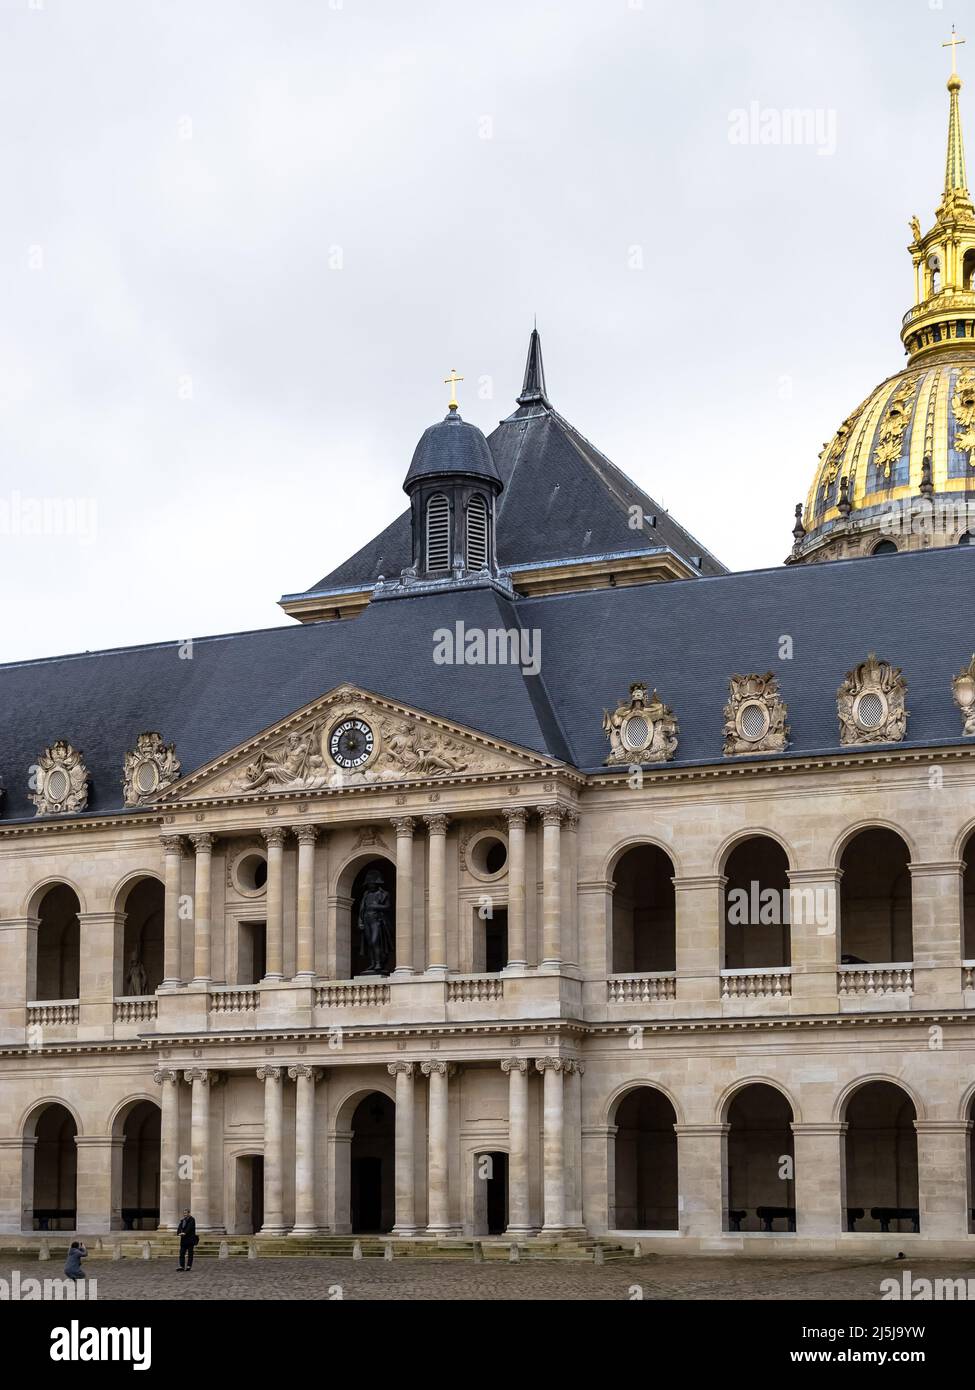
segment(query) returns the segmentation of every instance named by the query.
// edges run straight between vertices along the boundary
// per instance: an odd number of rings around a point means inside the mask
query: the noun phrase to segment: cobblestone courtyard
[[[646,1300],[879,1300],[881,1279],[901,1276],[906,1261],[786,1261],[658,1258],[609,1264],[599,1267],[585,1263],[466,1263],[457,1260],[305,1259],[199,1261],[192,1274],[179,1274],[167,1260],[90,1260],[86,1267],[87,1276],[97,1279],[99,1300],[320,1300],[340,1296],[346,1300],[440,1301],[445,1300],[624,1300],[633,1298],[636,1285]],[[975,1279],[975,1262],[910,1261],[913,1277]],[[61,1262],[5,1259],[0,1260],[0,1277],[8,1280],[16,1267],[22,1278],[60,1276]]]

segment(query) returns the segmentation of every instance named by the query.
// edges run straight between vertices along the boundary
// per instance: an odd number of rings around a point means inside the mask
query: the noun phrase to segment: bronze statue
[[[361,953],[368,961],[367,969],[363,973],[369,975],[385,975],[389,973],[389,964],[393,950],[391,919],[392,899],[384,884],[382,873],[373,867],[366,872],[358,917]]]

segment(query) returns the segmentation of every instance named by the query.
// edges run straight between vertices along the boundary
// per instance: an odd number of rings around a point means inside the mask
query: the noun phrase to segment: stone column
[[[387,1064],[388,1073],[395,1077],[395,1215],[394,1234],[405,1236],[416,1234],[415,1193],[415,1063],[399,1061]]]
[[[32,1223],[30,1219],[34,1155],[37,1141],[35,1136],[0,1137],[0,1234],[19,1234],[24,1229],[32,1229]]]
[[[424,816],[429,835],[427,972],[446,976],[447,969],[446,956],[446,834],[448,818],[442,814]]]
[[[539,812],[543,827],[543,888],[542,967],[558,968],[562,958],[561,933],[561,824],[563,816],[562,808],[555,806],[541,808]]]
[[[536,1067],[543,1076],[543,1201],[544,1223],[541,1233],[559,1235],[565,1230],[565,1202],[564,1105],[563,1078],[567,1061],[559,1057],[543,1057],[536,1059]]]
[[[78,1039],[110,1038],[113,1033],[114,998],[122,993],[122,978],[124,962],[124,912],[79,913],[78,922],[82,945],[80,959]]]
[[[160,1185],[159,1199],[160,1203],[159,1230],[175,1230],[180,1218],[178,1202],[179,1192],[179,1093],[180,1075],[177,1070],[165,1069],[153,1072],[153,1081],[162,1087],[161,1104]]]
[[[295,1145],[295,1224],[291,1232],[293,1236],[312,1234],[319,1230],[316,1214],[315,1117],[316,1083],[322,1075],[322,1071],[303,1063],[288,1067],[288,1076],[296,1082]]]
[[[513,808],[505,812],[508,826],[508,959],[506,969],[514,973],[522,973],[527,967],[526,874],[526,853],[525,832],[527,813],[524,808]]]
[[[969,1166],[971,1121],[955,1119],[937,1120],[915,1120],[917,1130],[920,1230],[922,1237],[964,1241],[969,1234]]]
[[[813,1237],[836,1237],[846,1229],[843,1194],[844,1154],[845,1136],[848,1126],[844,1122],[791,1123],[794,1140],[796,1221],[798,1235]]]
[[[180,926],[179,907],[181,892],[182,865],[185,851],[184,842],[180,836],[168,836],[162,838],[165,860],[164,939],[164,977],[161,988],[168,989],[177,988],[182,983],[180,961]]]
[[[318,827],[311,825],[304,825],[293,828],[298,844],[297,885],[297,946],[295,979],[305,984],[313,984],[316,973],[315,948],[315,849]]]
[[[286,833],[284,828],[278,827],[262,831],[267,848],[266,923],[266,966],[265,981],[273,982],[283,980],[283,846]]]
[[[454,1064],[444,1061],[423,1062],[420,1071],[429,1078],[428,1126],[428,1234],[454,1233],[458,1227],[451,1222],[449,1184],[449,1133],[448,1080],[456,1071]]]
[[[524,1236],[534,1231],[530,1216],[529,1122],[528,1115],[528,1076],[531,1063],[529,1058],[517,1057],[501,1061],[501,1068],[509,1077],[509,1119],[508,1224],[506,1234],[513,1236]]]
[[[75,1135],[75,1142],[77,1153],[77,1205],[76,1230],[81,1234],[105,1234],[121,1224],[119,1208],[115,1213],[117,1220],[113,1223],[113,1167],[121,1162],[121,1151],[125,1141],[123,1136],[103,1135],[85,1136]]]
[[[913,947],[915,1007],[961,1007],[961,962],[964,956],[963,898],[965,864],[961,860],[933,863],[911,863]]]
[[[723,875],[706,875],[698,877],[674,878],[676,915],[676,996],[678,1002],[701,1006],[695,1013],[720,1014],[721,969],[723,965],[724,917],[724,890],[727,880]]]
[[[842,869],[789,870],[792,1013],[838,1012],[837,971],[839,958],[838,897]]]
[[[585,1071],[585,1064],[578,1060],[570,1060],[566,1066],[565,1101],[565,1143],[564,1166],[567,1177],[566,1190],[566,1221],[570,1228],[583,1228],[582,1139],[582,1077]]]
[[[210,1190],[210,1090],[217,1080],[217,1073],[207,1068],[192,1068],[184,1072],[184,1078],[192,1086],[191,1105],[191,1185],[190,1207],[199,1231],[213,1230]]]
[[[264,1082],[264,1221],[260,1234],[280,1235],[286,1231],[283,1208],[283,1069],[279,1066],[263,1066],[257,1069],[257,1078]]]
[[[205,831],[189,835],[195,851],[194,928],[194,985],[209,985],[211,978],[211,878],[213,835]]]
[[[413,969],[413,837],[416,820],[412,817],[396,817],[392,821],[396,835],[396,912],[395,935],[395,968],[392,975],[399,977],[412,976]]]
[[[36,998],[37,978],[37,944],[39,919],[34,917],[8,919],[0,923],[0,1041],[23,1045],[27,1023],[27,1002]],[[33,1025],[26,1031],[26,1040],[30,1046],[36,1046],[42,1036],[37,1025]]]
[[[675,1126],[678,1139],[678,1154],[680,1229],[682,1234],[704,1241],[718,1241],[723,1231],[727,1184],[725,1154],[729,1124],[711,1123],[707,1124],[679,1124]]]

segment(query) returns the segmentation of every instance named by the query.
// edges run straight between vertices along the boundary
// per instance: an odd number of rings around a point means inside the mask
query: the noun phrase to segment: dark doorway
[[[250,1154],[237,1157],[235,1234],[253,1234],[259,1232],[263,1224],[264,1200],[264,1156]]]
[[[394,1218],[394,1153],[395,1107],[391,1099],[380,1093],[373,1093],[360,1102],[353,1116],[352,1125],[350,1192],[352,1231],[358,1233],[385,1233],[392,1229]]]
[[[238,930],[238,964],[237,983],[241,985],[256,984],[262,980],[266,972],[266,922],[240,922]]]
[[[492,1160],[491,1173],[487,1180],[487,1217],[488,1235],[502,1235],[508,1226],[508,1154],[496,1151],[489,1156]]]
[[[125,1119],[122,1132],[124,1139],[122,1150],[121,1215],[122,1228],[126,1230],[153,1230],[157,1228],[159,1217],[159,1197],[161,1114],[159,1107],[152,1102],[143,1101],[134,1105]]]
[[[676,1114],[670,1100],[660,1091],[646,1086],[635,1089],[623,1098],[616,1111],[615,1160],[615,1229],[647,1231],[678,1229],[678,1176]]]
[[[352,886],[351,929],[351,973],[353,977],[365,974],[369,969],[369,958],[365,951],[362,935],[359,929],[359,914],[368,875],[379,874],[384,888],[389,896],[387,954],[384,974],[391,973],[395,968],[395,866],[383,859],[374,859],[364,865],[357,874]]]
[[[507,908],[494,909],[492,917],[484,919],[484,940],[485,958],[484,971],[490,973],[498,973],[506,967],[508,955],[508,919]]]
[[[893,1082],[873,1081],[862,1085],[849,1100],[844,1117],[846,1121],[845,1151],[846,1229],[853,1231],[917,1232],[919,1228],[919,1201],[916,1111],[911,1098]]]
[[[31,1229],[44,1231],[75,1230],[77,1205],[77,1154],[75,1142],[76,1126],[72,1115],[60,1104],[51,1104],[38,1118],[34,1131],[35,1138]]]

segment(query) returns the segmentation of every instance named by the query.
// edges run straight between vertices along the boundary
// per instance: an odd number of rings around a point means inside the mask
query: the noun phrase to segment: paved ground
[[[303,1259],[200,1261],[191,1274],[178,1274],[167,1260],[90,1260],[85,1271],[98,1282],[98,1300],[319,1300],[337,1296],[350,1300],[438,1301],[443,1300],[624,1300],[641,1296],[648,1300],[786,1300],[790,1299],[879,1300],[881,1279],[901,1276],[905,1261],[785,1261],[658,1257],[597,1266],[581,1263],[478,1263],[453,1260]],[[975,1278],[975,1262],[910,1261],[914,1278]],[[61,1275],[60,1262],[14,1261],[5,1255],[0,1261],[0,1278],[9,1280],[15,1266],[22,1278]]]

